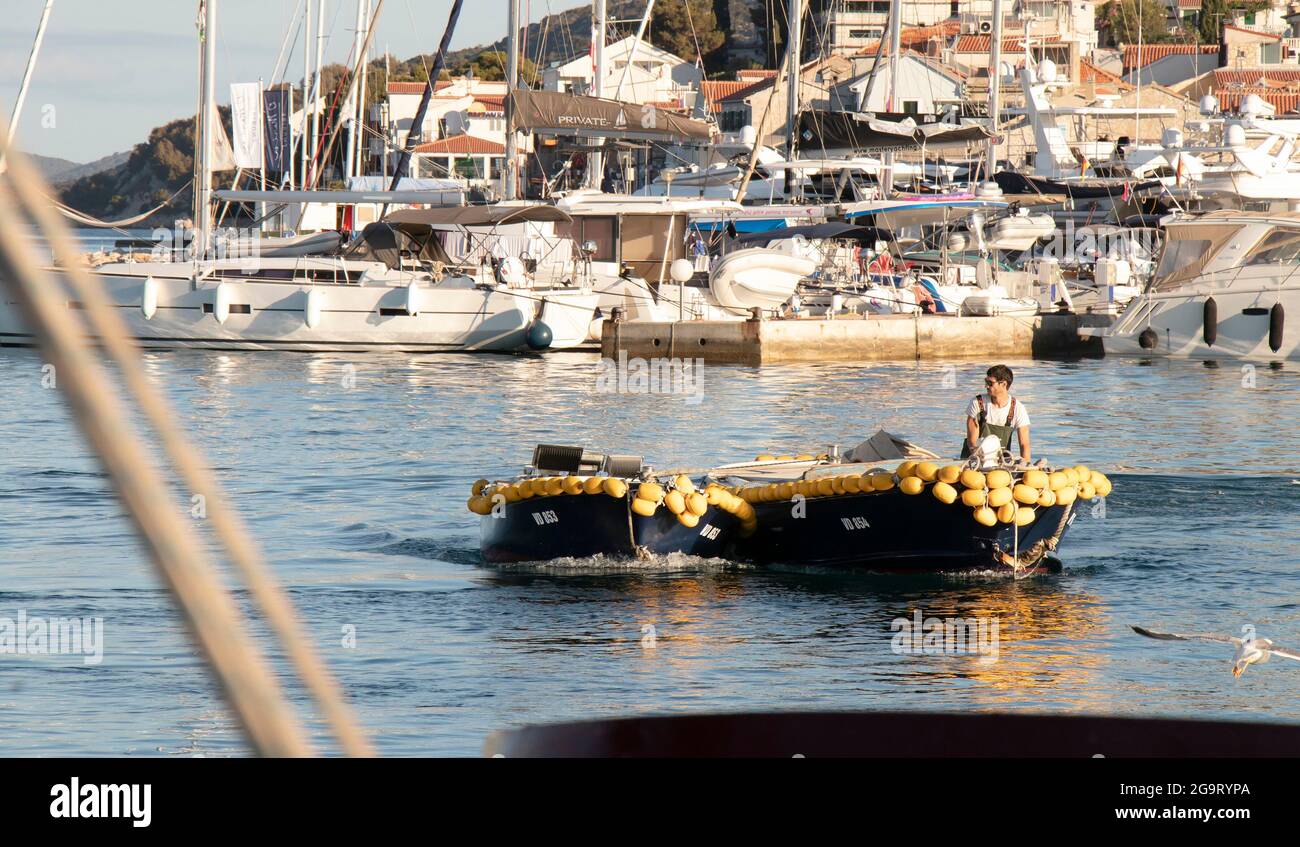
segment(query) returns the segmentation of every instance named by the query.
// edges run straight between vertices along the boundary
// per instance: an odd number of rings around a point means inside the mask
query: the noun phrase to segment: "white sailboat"
[[[215,114],[215,47],[217,0],[203,3],[203,98],[198,151],[197,222],[193,244],[185,256],[163,255],[160,261],[111,263],[99,266],[94,273],[110,302],[119,309],[129,332],[145,347],[262,350],[342,351],[517,351],[570,348],[585,343],[597,308],[598,296],[588,287],[527,279],[483,278],[447,262],[428,225],[382,225],[346,249],[331,255],[296,255],[292,246],[281,252],[236,242],[234,251],[223,250],[212,225],[212,163],[215,128],[206,118]],[[33,341],[12,304],[0,302],[0,345],[27,345]],[[365,195],[373,202],[430,202],[418,192]],[[370,238],[389,241],[376,248]]]

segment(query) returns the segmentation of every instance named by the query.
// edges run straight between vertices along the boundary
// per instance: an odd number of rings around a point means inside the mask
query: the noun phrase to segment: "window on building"
[[[469,156],[456,158],[454,166],[455,172],[458,176],[471,180],[485,178],[481,165],[475,157]]]
[[[1250,12],[1245,15],[1244,23],[1248,26],[1254,25],[1256,22],[1256,13]]]

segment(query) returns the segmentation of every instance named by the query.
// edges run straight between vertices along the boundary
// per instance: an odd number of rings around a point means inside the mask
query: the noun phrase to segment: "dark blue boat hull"
[[[485,561],[491,563],[542,561],[564,558],[611,557],[631,557],[680,553],[709,558],[723,556],[738,531],[739,523],[734,516],[711,505],[695,527],[686,527],[666,508],[661,507],[650,517],[633,514],[629,497],[617,498],[598,494],[536,497],[505,505],[499,516],[487,515],[480,519],[481,552]]]
[[[1012,568],[1003,556],[1019,556],[1020,565],[1036,570],[1059,569],[1059,563],[1052,555],[1072,519],[1072,506],[1039,508],[1034,523],[1018,528],[1002,523],[987,528],[974,520],[971,509],[959,504],[944,504],[926,492],[909,496],[895,489],[885,492],[806,499],[804,516],[797,518],[793,502],[757,503],[758,529],[752,537],[738,542],[734,551],[740,557],[756,563],[909,572],[937,572]]]

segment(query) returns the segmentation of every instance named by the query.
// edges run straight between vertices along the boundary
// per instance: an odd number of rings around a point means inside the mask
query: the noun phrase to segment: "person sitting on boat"
[[[927,286],[917,277],[913,286],[913,290],[917,304],[923,314],[935,314],[937,311],[936,303]]]
[[[967,408],[966,435],[961,454],[961,458],[967,458],[977,449],[986,437],[996,436],[1002,449],[1010,450],[1011,440],[1014,433],[1019,444],[1021,462],[1026,465],[1031,463],[1031,448],[1029,432],[1030,420],[1024,405],[1011,395],[1010,390],[1013,380],[1013,373],[1010,368],[999,364],[987,369],[985,383],[988,393],[976,395]]]

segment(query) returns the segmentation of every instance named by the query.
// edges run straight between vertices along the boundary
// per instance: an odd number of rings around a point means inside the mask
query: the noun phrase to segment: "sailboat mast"
[[[312,7],[313,0],[306,0],[304,11],[303,42],[302,123],[299,136],[300,150],[299,188],[305,190],[308,186],[310,135],[308,123],[309,119],[311,98],[311,79]]]
[[[1001,58],[1003,17],[1002,8],[1002,0],[993,0],[992,11],[993,18],[990,47],[989,88],[989,119],[991,136],[987,146],[985,183],[994,184],[994,177],[997,169],[998,153],[998,138],[1000,111]]]
[[[212,194],[214,131],[213,123],[217,118],[215,87],[216,37],[217,0],[205,0],[202,40],[202,89],[200,113],[197,119],[199,128],[198,161],[198,180],[196,186],[196,224],[194,246],[196,259],[204,257],[210,251],[212,234]]]
[[[518,193],[518,135],[513,126],[514,109],[512,95],[518,83],[519,69],[518,65],[519,51],[519,0],[508,0],[508,52],[506,73],[507,83],[507,94],[505,102],[506,148],[504,183],[504,197],[508,200],[516,200]]]
[[[799,112],[799,99],[802,35],[801,31],[802,5],[801,0],[789,0],[787,15],[789,26],[787,95],[786,160],[793,162],[796,154]],[[785,172],[785,192],[787,198],[792,198],[799,179],[799,173],[792,168],[787,168]]]
[[[53,4],[53,0],[46,0],[33,44],[9,122],[7,141],[4,151],[0,153],[0,171],[2,171],[9,148],[12,144],[37,59],[42,45],[44,36]]]
[[[594,55],[593,92],[594,97],[602,98],[606,97],[605,84],[607,72],[605,49],[605,42],[607,23],[607,0],[593,0],[593,51]],[[587,178],[589,186],[598,190],[602,187],[604,172],[604,163],[603,150],[597,150],[591,154],[589,158]],[[597,139],[603,145],[604,139]]]
[[[895,2],[891,8],[889,33],[890,47],[889,67],[890,71],[887,101],[887,111],[897,111],[899,55],[901,48],[901,2]],[[883,197],[888,197],[893,191],[895,155],[891,150],[884,155],[883,179],[880,186]]]
[[[344,104],[349,130],[345,155],[345,177],[351,178],[356,176],[357,147],[356,143],[359,130],[359,123],[357,118],[359,111],[356,100],[350,99]],[[365,65],[361,53],[363,49],[363,34],[365,7],[365,0],[357,0],[354,33],[353,59]]]

